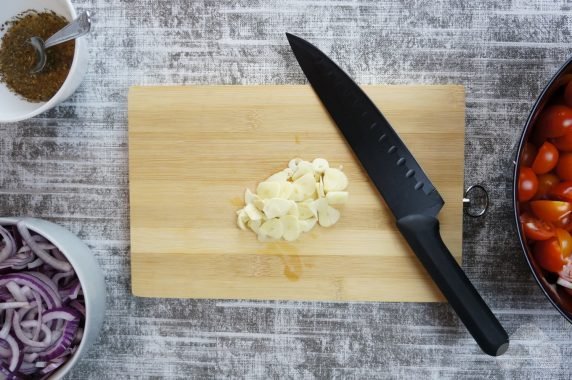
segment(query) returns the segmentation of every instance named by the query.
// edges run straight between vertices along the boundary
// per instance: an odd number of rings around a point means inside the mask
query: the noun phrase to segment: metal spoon
[[[30,42],[35,49],[37,58],[35,67],[30,72],[34,74],[41,72],[45,66],[47,60],[46,49],[59,44],[75,39],[88,33],[91,27],[91,20],[89,11],[84,11],[76,19],[53,35],[45,42],[40,37],[31,37]]]

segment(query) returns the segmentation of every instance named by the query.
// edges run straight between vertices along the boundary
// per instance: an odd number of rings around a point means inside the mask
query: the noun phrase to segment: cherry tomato
[[[526,142],[524,146],[520,157],[520,161],[521,165],[525,166],[530,167],[534,161],[537,155],[537,149],[535,145],[529,142]]]
[[[572,180],[572,153],[566,153],[561,155],[560,156],[556,168],[556,174],[563,180]]]
[[[572,203],[568,202],[561,201],[543,200],[538,200],[536,201],[531,201],[530,204],[533,214],[537,217],[545,221],[550,222],[558,222],[562,218],[566,216],[572,212]]]
[[[534,199],[546,199],[550,195],[550,191],[558,184],[559,184],[560,180],[555,174],[551,173],[547,173],[538,176],[538,188]],[[572,197],[572,192],[570,196]],[[572,201],[571,197],[570,201]],[[563,199],[566,200],[568,199]]]
[[[560,246],[561,252],[562,257],[566,258],[569,257],[572,252],[572,237],[569,232],[565,230],[560,228],[556,228],[556,236],[558,240]]]
[[[566,104],[567,105],[571,107],[572,107],[572,81],[569,81],[565,88],[564,95],[564,100]]]
[[[550,138],[559,137],[563,136],[572,129],[572,109],[563,105],[551,105],[544,109],[537,121],[536,126],[541,131],[541,135]]]
[[[527,213],[520,214],[520,221],[522,225],[523,230],[526,237],[533,240],[545,240],[555,236],[555,230],[553,226],[549,223],[543,221]]]
[[[544,142],[538,151],[537,155],[534,160],[532,167],[533,171],[537,174],[543,174],[547,173],[553,169],[557,164],[559,156],[558,150],[554,145],[549,142]]]
[[[518,200],[522,202],[532,199],[536,193],[538,186],[538,181],[536,175],[532,169],[527,167],[521,167],[519,174]]]
[[[567,181],[556,184],[552,187],[549,192],[549,196],[550,196],[557,199],[567,201],[571,201],[572,203],[572,181]]]
[[[572,133],[566,133],[565,135],[551,140],[554,145],[560,150],[563,151],[568,152],[572,151]]]
[[[557,238],[550,238],[550,239],[537,242],[533,249],[533,253],[535,258],[540,266],[545,269],[549,271],[557,273],[561,271],[566,262],[562,256],[560,244]]]

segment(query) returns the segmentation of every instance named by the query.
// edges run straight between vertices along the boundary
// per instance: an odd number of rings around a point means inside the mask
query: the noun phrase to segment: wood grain
[[[236,299],[337,300],[382,301],[443,301],[442,297],[395,228],[393,219],[348,146],[309,86],[183,86],[177,87],[133,87],[129,95],[129,151],[132,289],[137,296]],[[461,256],[464,129],[464,89],[460,86],[370,86],[365,89],[396,129],[447,202],[440,216],[443,238],[458,260]],[[334,165],[342,165],[350,180],[350,202],[343,208],[341,221],[331,229],[316,228],[296,242],[260,243],[251,232],[238,230],[235,223],[235,210],[241,206],[245,188],[255,189],[256,183],[286,166],[292,157],[308,158],[325,157]]]

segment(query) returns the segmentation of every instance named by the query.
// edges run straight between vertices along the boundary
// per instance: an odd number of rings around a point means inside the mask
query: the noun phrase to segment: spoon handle
[[[45,43],[45,49],[55,45],[74,39],[83,35],[89,32],[91,27],[91,22],[90,13],[86,11],[80,14],[77,18],[65,27],[50,37]]]

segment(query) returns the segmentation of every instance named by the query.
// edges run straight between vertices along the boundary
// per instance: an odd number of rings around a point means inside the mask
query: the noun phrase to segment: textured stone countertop
[[[572,328],[547,301],[530,274],[514,234],[510,200],[512,152],[530,108],[552,73],[565,61],[572,49],[572,11],[569,1],[471,1],[284,0],[202,1],[182,0],[76,0],[76,7],[95,11],[97,19],[89,39],[90,65],[84,83],[68,101],[41,116],[16,124],[0,124],[0,215],[41,217],[61,224],[80,236],[93,250],[105,273],[108,286],[108,311],[100,339],[69,377],[73,379],[130,378],[449,378],[569,378]],[[279,302],[144,299],[131,296],[129,253],[127,125],[127,94],[130,84],[306,84],[287,44],[285,30],[307,38],[324,50],[361,84],[463,84],[466,90],[465,184],[484,183],[491,191],[492,207],[486,218],[464,220],[463,268],[511,335],[511,347],[503,357],[495,358],[483,355],[448,304]]]

